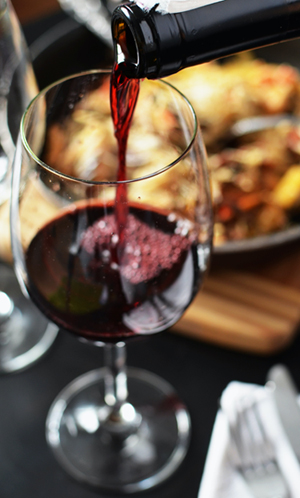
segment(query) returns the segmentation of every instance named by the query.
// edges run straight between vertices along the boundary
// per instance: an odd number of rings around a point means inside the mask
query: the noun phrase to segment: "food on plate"
[[[222,62],[212,62],[186,69],[168,78],[169,81],[180,89],[192,103],[201,124],[203,134],[208,151],[213,151],[222,146],[232,125],[237,121],[246,117],[262,115],[268,115],[285,113],[300,114],[300,77],[297,69],[287,64],[272,64],[256,58],[252,53],[248,52],[239,56],[226,59]]]
[[[257,58],[250,52],[219,62],[212,62],[184,70],[166,79],[184,93],[192,103],[199,118],[207,150],[215,217],[214,244],[218,246],[230,241],[243,240],[284,230],[290,226],[300,208],[300,75],[296,69],[287,64],[271,64]],[[108,79],[106,84],[78,104],[74,113],[63,125],[59,123],[53,124],[45,152],[45,161],[70,175],[79,175],[89,180],[107,180],[108,165],[116,163],[117,147],[113,132],[108,98],[103,98],[102,92],[108,92]],[[176,121],[172,113],[157,114],[156,97],[144,83],[143,91],[150,94],[140,100],[143,104],[137,109],[128,144],[128,158],[127,163],[131,177],[148,174],[161,163],[162,166],[171,162],[178,152]],[[232,126],[243,118],[276,115],[299,115],[299,123],[285,118],[276,126],[239,137],[232,136]],[[163,206],[168,194],[165,186],[160,184],[158,178],[154,178],[148,196],[159,195]],[[173,145],[162,158],[160,145],[170,133],[173,137]],[[86,147],[97,150],[98,160],[91,165],[86,162],[85,153]],[[138,137],[143,136],[143,127],[153,131],[146,148]],[[178,192],[176,209],[180,209],[180,192]],[[107,191],[101,195],[110,195]]]
[[[215,243],[219,245],[228,241],[241,240],[256,236],[270,234],[286,228],[290,225],[295,212],[300,209],[300,156],[291,146],[291,138],[296,132],[300,132],[300,128],[287,121],[283,121],[275,127],[241,137],[234,146],[226,148],[210,156],[209,160],[214,201],[215,221],[215,230],[214,235]]]
[[[250,52],[219,62],[214,62],[187,69],[169,78],[172,83],[181,89],[191,101],[199,118],[208,153],[215,216],[214,237],[214,244],[218,246],[230,241],[243,240],[280,231],[290,226],[296,211],[300,209],[300,122],[284,119],[275,127],[233,139],[231,132],[233,125],[242,119],[259,116],[286,115],[300,116],[300,76],[298,70],[287,64],[272,64],[256,58]]]

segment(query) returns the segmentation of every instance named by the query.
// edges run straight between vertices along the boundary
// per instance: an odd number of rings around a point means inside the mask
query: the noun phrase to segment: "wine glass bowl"
[[[12,268],[12,259],[10,238],[9,219],[11,184],[11,169],[21,117],[26,107],[38,91],[37,85],[31,64],[28,49],[18,20],[10,0],[0,0],[0,41],[1,45],[0,56],[0,229],[1,233],[0,250],[0,288],[1,292],[0,307],[0,373],[10,373],[22,370],[37,360],[50,348],[58,333],[58,328],[48,321],[30,301],[24,298]],[[31,223],[28,216],[27,223]]]
[[[110,73],[106,71],[88,71],[57,82],[40,93],[32,102],[23,117],[14,164],[12,211],[12,237],[16,271],[21,283],[40,310],[57,325],[82,339],[104,347],[105,367],[86,374],[74,381],[60,393],[50,409],[47,421],[47,439],[61,465],[78,480],[108,489],[129,492],[145,489],[161,482],[174,472],[186,454],[190,435],[190,422],[187,409],[167,382],[148,372],[126,367],[125,340],[162,331],[174,324],[182,315],[201,286],[209,261],[213,223],[205,151],[193,109],[183,95],[170,85],[159,81],[142,81],[128,142],[126,178],[119,180],[117,147],[109,106]],[[40,205],[30,231],[24,229],[23,220],[31,203]]]

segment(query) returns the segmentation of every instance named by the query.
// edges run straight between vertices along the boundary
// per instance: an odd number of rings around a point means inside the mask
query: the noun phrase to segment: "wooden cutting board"
[[[272,262],[254,265],[254,269],[212,270],[205,282],[204,286],[182,318],[172,329],[176,332],[184,334],[194,338],[214,343],[218,345],[259,354],[273,354],[288,346],[295,336],[300,320],[300,252],[297,248],[278,257],[272,258]]]

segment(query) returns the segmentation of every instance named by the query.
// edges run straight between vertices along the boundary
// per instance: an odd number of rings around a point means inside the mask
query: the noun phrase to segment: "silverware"
[[[273,446],[265,430],[259,411],[259,401],[253,396],[248,395],[242,398],[238,403],[235,421],[231,423],[229,417],[230,430],[233,446],[232,450],[235,450],[233,456],[235,466],[243,476],[254,498],[289,498],[290,496],[287,486],[277,464]]]
[[[290,373],[284,365],[276,365],[271,368],[267,375],[268,384],[273,390],[273,394],[278,412],[285,432],[294,451],[299,460],[300,458],[300,408],[297,399],[298,392]]]

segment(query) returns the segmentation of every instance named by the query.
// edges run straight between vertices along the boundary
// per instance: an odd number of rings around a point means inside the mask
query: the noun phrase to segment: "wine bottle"
[[[115,49],[115,58],[122,67],[124,73],[129,77],[144,78],[161,78],[177,72],[186,67],[217,59],[229,55],[295,38],[300,36],[300,0],[207,0],[208,4],[179,12],[165,12],[159,9],[159,4],[149,9],[134,2],[130,2],[117,7],[112,14],[112,32]],[[187,6],[199,4],[200,0],[191,1],[187,0]]]

